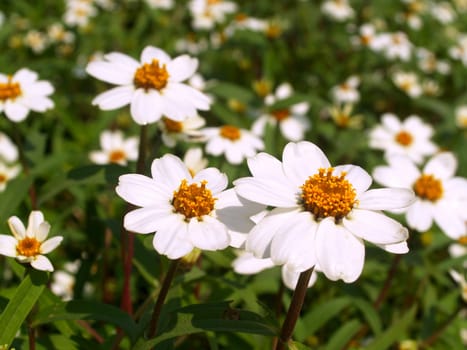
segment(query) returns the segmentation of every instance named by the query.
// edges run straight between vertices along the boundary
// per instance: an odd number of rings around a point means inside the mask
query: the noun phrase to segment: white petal
[[[40,96],[24,96],[21,100],[21,104],[25,107],[33,111],[42,113],[54,107],[54,102],[50,99],[46,97]]]
[[[26,228],[25,228],[23,223],[22,222],[18,217],[14,216],[8,219],[8,224],[11,231],[16,238],[21,239],[25,238],[26,236]]]
[[[171,259],[177,259],[189,253],[194,248],[188,236],[187,224],[177,216],[173,215],[165,219],[163,225],[156,233],[153,240],[153,245],[157,252],[166,256]]]
[[[31,266],[36,269],[39,270],[52,272],[54,270],[53,266],[48,258],[42,255],[40,255],[38,256],[30,262]]]
[[[42,254],[46,254],[52,251],[53,250],[62,242],[63,238],[62,236],[56,236],[47,240],[41,244],[41,248],[40,249]]]
[[[170,204],[166,204],[168,205],[161,207],[157,206],[147,207],[136,209],[129,212],[124,216],[124,226],[127,230],[138,233],[144,234],[151,233],[157,231],[160,227],[164,225],[164,221],[168,220],[172,220],[173,215],[176,217],[180,215],[174,214]]]
[[[183,179],[189,180],[193,178],[192,177],[187,168],[185,164],[177,157],[171,154],[166,154],[161,158],[155,159],[152,164],[151,169],[152,177],[158,182],[163,184],[172,191],[178,189]]]
[[[398,222],[381,213],[367,210],[354,209],[348,218],[343,218],[343,226],[349,231],[356,236],[376,244],[394,244],[406,240],[408,237],[408,230]]]
[[[409,252],[409,249],[406,241],[399,242],[399,243],[384,245],[376,245],[378,246],[384,250],[394,254],[405,254]]]
[[[261,259],[254,257],[253,253],[245,252],[241,252],[240,256],[235,259],[232,264],[233,268],[236,273],[241,274],[249,275],[258,273],[264,270],[275,266],[271,259],[265,258],[267,259]]]
[[[168,80],[175,82],[181,82],[191,77],[195,72],[198,66],[198,60],[187,55],[182,55],[177,57],[173,60],[167,64],[167,70],[170,76]]]
[[[167,64],[169,63],[171,59],[169,55],[164,51],[161,49],[152,46],[148,46],[142,51],[141,55],[140,60],[143,63],[150,63],[155,59],[157,59],[160,63],[161,64]]]
[[[116,87],[98,95],[97,97],[93,99],[92,104],[97,105],[103,110],[111,110],[120,108],[127,105],[131,102],[134,91],[134,85],[128,85]]]
[[[5,113],[10,120],[14,122],[20,122],[24,120],[27,116],[29,112],[29,109],[25,106],[21,104],[12,102],[8,100],[5,104],[5,110],[4,108]]]
[[[436,155],[429,160],[425,166],[423,172],[426,174],[432,174],[436,177],[443,180],[446,179],[451,178],[454,174],[457,168],[457,160],[453,154],[449,152],[443,152]]]
[[[147,92],[142,89],[137,89],[133,94],[130,107],[131,117],[140,125],[145,125],[149,123],[153,123],[158,121],[162,116],[162,108],[164,108],[162,100],[158,92],[152,90]]]
[[[107,61],[115,64],[120,66],[122,70],[123,69],[127,68],[126,69],[133,72],[140,67],[140,63],[132,57],[128,56],[128,55],[117,52],[110,52],[112,53],[105,54],[104,57]]]
[[[293,90],[292,86],[288,83],[282,83],[282,84],[278,86],[275,92],[276,97],[279,99],[284,99],[288,97],[292,94]]]
[[[360,195],[358,199],[359,201],[358,208],[362,209],[377,210],[385,210],[398,209],[407,207],[413,203],[416,199],[412,190],[408,189],[398,188],[384,188],[382,189],[374,189],[367,191]]]
[[[290,117],[280,122],[280,128],[281,132],[286,139],[295,142],[303,140],[305,131],[308,129],[307,124],[305,124],[295,117]]]
[[[193,179],[193,183],[199,183],[204,180],[207,181],[206,187],[211,190],[213,194],[219,193],[227,187],[228,183],[228,179],[226,174],[222,173],[216,168],[207,168],[198,172]]]
[[[41,222],[37,228],[35,230],[34,234],[37,240],[41,242],[45,240],[47,237],[49,233],[50,228],[50,224],[49,223],[44,221],[45,222]]]
[[[135,71],[132,67],[126,67],[123,65],[109,62],[101,61],[93,61],[88,64],[86,68],[86,72],[92,76],[96,78],[105,82],[117,85],[129,85],[133,84],[133,82]]]
[[[410,227],[415,229],[421,232],[425,232],[432,226],[433,220],[432,208],[432,204],[422,200],[418,200],[408,208],[406,216],[407,222]]]
[[[208,216],[204,216],[202,221],[199,221],[195,218],[191,219],[188,225],[188,232],[191,242],[194,246],[203,250],[215,250],[224,249],[230,244],[230,238],[228,234],[227,229],[224,225],[214,218]]]
[[[289,289],[294,290],[298,282],[301,272],[287,265],[283,265],[285,266],[282,266],[282,279],[284,283]],[[311,287],[315,283],[317,279],[317,275],[316,271],[313,271],[308,284],[308,287]]]
[[[293,189],[290,185],[278,182],[274,179],[271,180],[260,178],[247,177],[238,179],[234,183],[236,192],[241,196],[255,202],[277,207],[292,208],[298,207],[297,200],[297,196],[300,188]]]
[[[50,82],[46,81],[38,81],[28,86],[27,90],[23,93],[29,97],[30,96],[35,96],[33,95],[40,96],[47,96],[53,93],[54,92],[54,88]]]
[[[32,211],[29,216],[28,219],[28,224],[26,232],[26,235],[30,237],[35,237],[35,232],[40,224],[44,221],[44,217],[41,211]]]
[[[316,237],[316,254],[320,268],[327,278],[334,281],[341,279],[347,283],[354,282],[360,275],[363,269],[364,263],[365,250],[363,242],[349,232],[341,225],[336,225],[331,217],[320,222]]]
[[[0,254],[3,255],[11,257],[16,257],[18,253],[17,252],[16,247],[18,243],[17,239],[11,236],[7,235],[0,235]]]
[[[171,195],[170,191],[165,191],[158,185],[156,180],[140,174],[126,174],[119,177],[119,183],[115,190],[118,195],[126,201],[134,205],[143,207],[153,205],[161,201],[166,200],[168,201]]]
[[[347,165],[335,166],[333,174],[337,176],[344,172],[346,173],[345,177],[352,185],[356,191],[358,197],[368,189],[372,183],[372,179],[370,175],[362,168],[358,166],[352,165]]]
[[[21,83],[21,85],[28,85],[38,80],[38,74],[35,72],[27,68],[22,68],[15,73],[12,78],[12,81],[16,81]]]
[[[458,239],[463,236],[467,234],[466,230],[467,226],[466,223],[461,216],[457,215],[456,211],[452,209],[449,205],[438,205],[433,213],[435,222],[443,231],[448,236],[453,239]],[[465,206],[462,210],[466,210]]]

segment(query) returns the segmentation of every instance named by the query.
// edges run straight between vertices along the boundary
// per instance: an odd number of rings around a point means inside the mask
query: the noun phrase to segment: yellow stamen
[[[137,69],[134,78],[134,83],[138,88],[142,88],[146,90],[153,89],[160,90],[164,88],[167,84],[169,76],[165,63],[161,66],[156,58],[150,64],[146,63]]]
[[[27,237],[18,242],[18,243],[16,247],[17,253],[22,256],[31,257],[35,256],[40,255],[40,251],[41,243],[35,238],[34,238]]]
[[[338,176],[332,175],[334,169],[332,167],[326,169],[320,168],[317,174],[309,177],[301,187],[302,192],[300,196],[303,207],[308,211],[314,214],[317,219],[329,217],[334,217],[337,222],[345,217],[352,209],[356,202],[356,191],[350,182],[345,177],[347,173],[343,172]]]
[[[0,99],[1,101],[5,101],[9,99],[14,99],[21,95],[22,91],[21,90],[20,84],[16,82],[12,82],[10,77],[7,82],[8,83],[0,83]]]
[[[200,220],[205,215],[211,213],[214,208],[214,203],[217,198],[213,198],[211,191],[206,188],[207,181],[202,181],[200,185],[195,183],[188,185],[187,180],[183,179],[178,190],[174,191],[172,204],[176,212],[184,215],[186,220],[196,217]]]
[[[458,242],[459,244],[467,246],[467,235],[463,236],[462,235],[459,239],[458,237]]]
[[[279,122],[284,120],[288,118],[290,114],[289,110],[287,109],[282,109],[280,110],[272,111],[271,114],[275,119],[279,121]]]
[[[122,150],[113,150],[109,155],[109,161],[113,163],[118,163],[122,161],[126,160],[126,153]]]
[[[175,121],[171,119],[164,117],[163,116],[162,121],[167,131],[167,132],[178,133],[182,132],[183,128],[183,123],[178,121]]]
[[[8,178],[5,174],[1,174],[0,172],[0,184],[5,183],[8,179]]]
[[[413,140],[413,136],[408,132],[402,130],[397,134],[396,134],[395,138],[396,142],[404,146],[408,146],[412,144]]]
[[[442,182],[438,179],[431,175],[426,174],[422,174],[416,181],[413,186],[413,190],[418,197],[434,202],[441,198],[443,194],[443,189]]]
[[[220,135],[224,138],[228,139],[232,141],[235,141],[241,138],[241,133],[240,129],[234,126],[229,125],[225,125],[220,128]]]

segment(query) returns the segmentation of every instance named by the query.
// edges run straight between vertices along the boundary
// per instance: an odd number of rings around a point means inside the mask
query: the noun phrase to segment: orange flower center
[[[279,121],[279,122],[284,120],[288,118],[290,114],[289,110],[287,109],[282,109],[280,110],[272,111],[271,114],[275,119]]]
[[[23,256],[30,257],[40,255],[40,250],[41,244],[36,238],[26,237],[18,242],[16,249],[18,254]]]
[[[412,144],[413,140],[413,136],[408,132],[404,131],[400,131],[400,132],[396,134],[395,138],[396,142],[404,146],[408,146]]]
[[[0,184],[7,182],[8,178],[5,174],[1,174],[0,172]]]
[[[441,198],[443,194],[443,189],[442,182],[436,178],[432,175],[422,174],[416,181],[413,186],[413,190],[418,197],[434,202]]]
[[[0,83],[0,101],[5,101],[9,99],[14,99],[21,95],[22,91],[21,90],[20,84],[16,82],[12,82],[10,76],[7,83]]]
[[[462,245],[467,246],[467,235],[463,235],[465,236],[461,236],[458,240],[458,243]]]
[[[308,211],[314,214],[317,219],[329,217],[334,217],[337,222],[345,217],[352,209],[356,202],[356,191],[350,182],[345,177],[347,173],[343,172],[338,176],[333,175],[333,167],[325,169],[321,167],[317,174],[309,177],[301,187],[302,192],[300,196],[303,207]]]
[[[180,133],[183,129],[183,125],[181,122],[177,121],[164,117],[163,116],[162,121],[168,133],[169,132],[176,133]]]
[[[109,155],[109,161],[113,163],[118,163],[122,161],[126,160],[126,153],[122,150],[113,150]]]
[[[159,90],[163,89],[167,84],[169,76],[165,63],[160,67],[159,62],[156,58],[150,64],[146,63],[137,69],[134,78],[134,83],[136,87],[145,89],[146,91],[150,89],[154,89]]]
[[[183,179],[178,190],[174,191],[172,204],[176,212],[185,216],[185,221],[195,217],[201,219],[202,216],[207,215],[214,209],[214,205],[216,198],[213,198],[211,191],[206,188],[207,181],[202,181],[200,185],[195,183],[188,185],[187,180]]]
[[[241,132],[239,128],[229,125],[225,125],[220,128],[220,135],[224,138],[228,139],[232,141],[235,141],[241,138]]]

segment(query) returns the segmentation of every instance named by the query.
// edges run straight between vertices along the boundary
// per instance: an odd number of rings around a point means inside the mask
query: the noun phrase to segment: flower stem
[[[124,278],[121,302],[121,308],[131,315],[133,310],[132,308],[131,293],[131,287],[132,261],[134,253],[134,233],[128,231],[122,228],[121,241],[121,252],[124,265]],[[142,125],[140,131],[138,157],[136,165],[136,173],[143,174],[145,170],[146,147],[147,139],[147,125]],[[134,208],[129,205],[126,212],[128,212]]]
[[[291,337],[302,308],[308,287],[309,281],[311,277],[314,267],[313,267],[305,271],[300,274],[296,287],[293,294],[292,300],[282,327],[280,335],[275,347],[275,350],[284,350]]]
[[[155,337],[160,316],[162,308],[171,285],[172,281],[174,278],[180,259],[172,261],[170,265],[169,269],[165,277],[155,305],[149,327],[148,333],[148,337],[151,338]]]

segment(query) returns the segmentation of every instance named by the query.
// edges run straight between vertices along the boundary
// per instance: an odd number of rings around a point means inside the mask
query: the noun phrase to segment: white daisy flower
[[[353,104],[359,101],[360,97],[359,91],[357,89],[360,83],[360,79],[356,76],[351,76],[343,83],[339,85],[332,88],[332,94],[334,99],[336,103],[348,103]]]
[[[16,146],[7,135],[2,132],[0,132],[0,160],[4,160],[6,162],[10,163],[14,162],[18,160],[18,150]]]
[[[121,165],[127,165],[128,161],[135,161],[138,157],[138,149],[139,141],[138,137],[130,137],[126,139],[121,131],[117,130],[116,131],[104,130],[100,136],[100,145],[102,150],[90,152],[89,156],[91,161],[97,164],[108,164],[113,163]]]
[[[423,90],[418,77],[415,73],[409,72],[397,72],[393,75],[392,79],[395,85],[409,96],[413,98],[419,97],[422,94]]]
[[[88,25],[90,18],[97,15],[97,9],[93,5],[93,1],[79,0],[66,0],[66,10],[63,17],[64,23],[70,26],[84,27]]]
[[[263,137],[267,123],[274,126],[279,124],[279,128],[284,138],[290,141],[299,141],[304,139],[305,132],[310,129],[310,122],[306,115],[310,107],[307,102],[301,102],[285,108],[273,109],[262,115],[252,124],[252,133]],[[272,106],[277,102],[288,98],[292,96],[293,90],[292,86],[288,83],[283,83],[277,87],[274,93],[265,97],[265,104],[268,106]]]
[[[194,147],[196,148],[191,148],[187,150],[184,156],[183,161],[184,163],[187,167],[191,175],[193,176],[199,172],[200,171],[206,168],[208,164],[208,160],[207,159],[203,157],[203,152],[201,148],[199,147]]]
[[[322,12],[329,17],[338,21],[343,21],[350,18],[354,16],[354,11],[348,2],[348,0],[326,0],[321,7]]]
[[[192,22],[193,28],[198,29],[212,29],[216,23],[224,23],[226,15],[233,13],[237,10],[237,6],[234,2],[222,0],[191,0],[188,5],[190,11],[193,18]]]
[[[232,164],[238,164],[242,163],[244,159],[255,155],[260,150],[264,149],[264,144],[262,140],[251,132],[245,129],[241,129],[231,125],[226,125],[219,127],[209,127],[202,130],[207,140],[206,149],[206,153],[216,156],[224,155],[227,161]]]
[[[148,46],[143,51],[140,58],[140,62],[124,54],[115,52],[104,55],[104,61],[92,61],[87,65],[86,72],[96,78],[119,86],[97,96],[92,103],[104,110],[113,110],[130,104],[131,115],[136,122],[141,125],[157,122],[163,115],[177,121],[182,121],[188,117],[193,117],[197,115],[197,110],[208,110],[210,101],[208,97],[196,89],[181,82],[194,75],[198,65],[198,60],[187,55],[181,55],[172,60],[168,54],[159,48]]]
[[[0,73],[0,112],[4,112],[9,119],[14,122],[19,122],[24,120],[27,116],[30,110],[37,112],[44,112],[49,109],[54,107],[54,103],[48,96],[54,92],[54,88],[48,81],[38,80],[37,73],[26,68],[22,68],[12,76],[5,75]]]
[[[4,163],[0,159],[0,192],[4,191],[6,189],[7,183],[18,175],[21,169],[21,165],[12,165],[10,166]]]
[[[459,128],[463,129],[467,128],[467,105],[463,105],[458,107],[457,107],[455,111],[455,120],[456,124]]]
[[[435,155],[427,162],[421,171],[409,157],[397,155],[387,157],[388,166],[379,166],[374,169],[373,176],[376,181],[384,186],[397,187],[412,189],[415,193],[416,199],[414,203],[400,211],[406,214],[407,225],[421,232],[425,232],[430,229],[434,221],[446,235],[453,239],[458,239],[467,234],[466,228],[467,214],[467,179],[454,176],[457,166],[457,160],[451,152],[443,152]]]
[[[309,142],[303,141],[298,143],[290,143],[284,148],[282,162],[268,154],[262,153],[248,159],[248,165],[253,177],[242,178],[235,181],[235,189],[240,196],[273,208],[249,233],[246,243],[246,250],[253,252],[257,258],[271,258],[276,265],[287,265],[299,272],[305,271],[316,265],[331,280],[341,279],[348,283],[355,281],[363,270],[365,249],[364,239],[390,252],[401,254],[409,251],[406,242],[408,235],[408,230],[396,221],[384,215],[381,210],[401,208],[410,205],[413,200],[413,191],[405,189],[380,189],[368,190],[372,180],[368,173],[358,166],[350,165],[331,167],[327,158],[317,146]]]
[[[24,40],[24,42],[25,46],[29,47],[34,53],[39,54],[41,53],[47,48],[49,43],[47,35],[45,33],[35,30],[29,30],[26,34]]]
[[[205,125],[205,119],[198,115],[191,117],[189,117],[183,121],[177,121],[170,119],[166,117],[162,117],[158,124],[158,125],[162,132],[162,140],[164,144],[168,147],[175,147],[178,141],[191,142],[200,142],[204,141],[204,136],[200,128]]]
[[[418,164],[422,162],[425,157],[433,155],[439,148],[430,140],[434,132],[432,126],[423,122],[421,118],[415,115],[411,115],[405,121],[400,121],[396,115],[387,113],[381,117],[381,124],[373,128],[370,132],[369,148],[382,149],[388,155],[399,154],[406,155]]]
[[[380,44],[383,47],[385,56],[389,59],[399,59],[403,61],[407,61],[410,59],[412,51],[412,44],[409,40],[407,36],[404,32],[397,32],[393,33],[382,33],[378,35],[378,40],[380,40]]]
[[[154,248],[159,253],[171,259],[177,259],[191,252],[193,248],[212,251],[226,248],[231,242],[231,231],[246,234],[251,226],[246,224],[241,220],[235,219],[235,212],[249,210],[247,205],[236,203],[240,201],[233,190],[224,191],[228,183],[227,176],[214,168],[204,169],[192,176],[186,166],[178,157],[168,154],[160,158],[154,160],[151,167],[152,178],[137,174],[128,174],[120,176],[116,191],[118,195],[128,202],[141,208],[131,211],[124,216],[124,226],[127,230],[144,234],[156,232],[153,241]],[[234,211],[231,207],[238,208]]]
[[[379,51],[382,49],[382,45],[380,45],[381,41],[376,39],[378,39],[374,25],[369,23],[367,23],[362,25],[359,29],[359,35],[356,37],[352,37],[352,43],[356,46],[362,46],[367,47],[374,51]]]
[[[38,211],[32,211],[29,216],[28,225],[26,229],[19,218],[15,216],[9,218],[8,223],[13,236],[7,235],[0,235],[0,254],[7,256],[16,258],[20,263],[29,263],[34,268],[38,270],[53,271],[53,267],[49,259],[44,255],[55,249],[61,243],[63,236],[56,236],[46,240],[50,229],[49,223],[45,221],[42,212]]]

